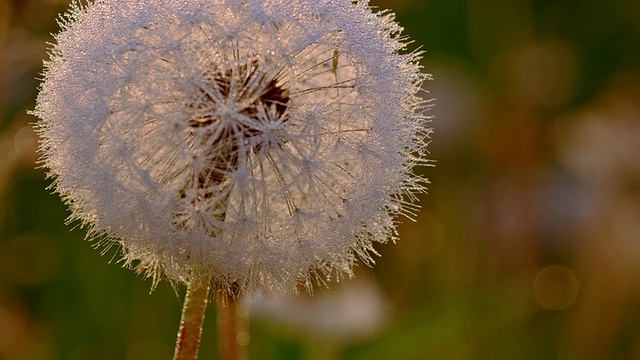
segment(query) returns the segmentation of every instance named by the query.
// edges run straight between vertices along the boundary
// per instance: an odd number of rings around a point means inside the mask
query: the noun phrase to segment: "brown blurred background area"
[[[250,359],[640,359],[640,2],[633,0],[594,1],[514,0],[371,0],[372,5],[392,9],[414,42],[409,46],[426,50],[423,66],[435,79],[424,84],[426,98],[435,98],[431,155],[437,166],[416,170],[432,180],[415,222],[400,218],[400,242],[377,247],[382,255],[373,269],[359,266],[357,277],[318,291],[315,296],[273,300],[258,298],[245,304],[250,314],[250,341],[246,350]],[[119,266],[115,252],[102,255],[83,239],[83,230],[64,225],[67,210],[56,195],[50,195],[44,169],[35,169],[37,140],[30,126],[37,120],[26,113],[33,108],[43,59],[58,27],[54,19],[69,6],[67,0],[0,0],[0,359],[171,359],[183,291],[164,284],[149,295],[151,284]],[[209,310],[200,358],[215,358],[215,310]]]

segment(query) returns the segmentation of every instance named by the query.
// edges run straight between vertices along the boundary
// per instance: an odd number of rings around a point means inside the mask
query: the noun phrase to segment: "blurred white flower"
[[[303,332],[309,332],[315,335],[331,339],[340,343],[345,343],[362,340],[374,335],[385,327],[391,314],[391,306],[380,289],[372,282],[358,279],[357,281],[347,282],[332,291],[313,298],[277,296],[267,296],[260,294],[250,299],[246,303],[252,318],[262,318],[282,323]]]
[[[45,71],[34,114],[42,119],[38,126],[44,165],[50,169],[55,189],[71,207],[71,221],[80,221],[103,246],[121,245],[126,265],[142,264],[149,276],[187,282],[215,278],[224,286],[234,283],[245,289],[291,290],[301,283],[308,287],[344,273],[350,276],[357,257],[369,264],[374,243],[395,238],[394,217],[412,212],[413,192],[423,190],[425,181],[410,172],[415,165],[425,164],[426,143],[425,102],[416,96],[425,75],[420,73],[419,52],[402,54],[407,40],[389,12],[372,13],[366,1],[336,0],[98,0],[85,6],[75,2],[63,19]]]

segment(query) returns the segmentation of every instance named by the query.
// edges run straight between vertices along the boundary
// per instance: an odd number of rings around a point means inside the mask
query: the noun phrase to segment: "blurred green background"
[[[317,292],[315,296],[275,300],[257,299],[248,304],[251,340],[245,352],[250,359],[640,359],[640,4],[637,0],[587,1],[525,0],[372,0],[373,5],[393,9],[415,44],[427,50],[423,65],[436,79],[424,85],[436,102],[431,158],[437,161],[436,168],[421,169],[432,181],[416,222],[402,221],[400,242],[377,247],[382,255],[373,270],[360,265],[356,279]],[[67,9],[68,0],[0,0],[0,359],[171,359],[184,288],[175,290],[164,282],[150,295],[150,282],[119,266],[116,253],[102,255],[83,239],[84,231],[64,225],[67,212],[58,197],[48,193],[44,170],[35,168],[37,141],[29,125],[37,120],[26,113],[33,107],[49,34],[57,32],[56,14]],[[215,309],[210,308],[207,316],[200,359],[213,359],[216,355]]]

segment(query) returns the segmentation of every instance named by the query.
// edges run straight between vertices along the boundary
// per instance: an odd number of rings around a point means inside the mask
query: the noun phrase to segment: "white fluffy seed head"
[[[413,166],[425,163],[425,103],[416,96],[425,77],[419,70],[419,52],[404,54],[405,40],[389,12],[372,13],[366,1],[336,0],[97,0],[85,6],[76,3],[60,22],[62,27],[45,68],[44,77],[34,114],[42,119],[38,124],[43,162],[55,180],[54,188],[71,207],[71,218],[88,228],[90,237],[107,247],[116,244],[122,248],[126,265],[143,268],[148,276],[183,282],[216,279],[221,287],[261,288],[282,292],[351,272],[355,261],[372,262],[373,244],[395,238],[394,217],[412,211],[413,193],[422,190],[425,181],[411,174]]]

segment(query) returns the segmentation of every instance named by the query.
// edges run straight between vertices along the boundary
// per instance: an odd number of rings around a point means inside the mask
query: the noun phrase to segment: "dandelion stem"
[[[203,282],[192,282],[188,285],[184,303],[181,322],[174,355],[174,360],[193,360],[197,359],[203,324],[211,286],[208,280]]]
[[[226,294],[220,294],[220,296],[217,301],[217,318],[218,324],[219,360],[237,360],[241,359],[241,346],[239,342],[239,337],[242,327],[242,323],[239,318],[237,300],[233,297]]]

